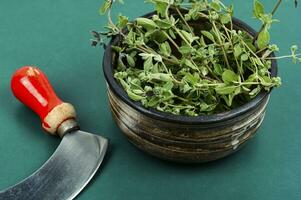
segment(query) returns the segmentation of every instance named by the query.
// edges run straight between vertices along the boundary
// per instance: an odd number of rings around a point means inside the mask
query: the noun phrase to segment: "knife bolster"
[[[65,121],[58,127],[57,132],[57,134],[62,138],[63,138],[65,134],[72,132],[76,130],[79,130],[80,129],[78,124],[77,123],[75,119],[69,119]]]
[[[49,133],[53,135],[57,135],[58,134],[58,130],[62,125],[62,128],[60,128],[60,134],[61,138],[64,134],[61,132],[65,131],[67,131],[65,126],[66,126],[68,124],[69,130],[71,125],[74,127],[78,126],[77,125],[75,121],[76,115],[75,109],[74,108],[71,104],[67,103],[63,103],[54,107],[46,116],[43,120],[42,127]],[[69,123],[64,123],[64,122],[68,122]],[[73,121],[71,124],[71,120]],[[64,126],[65,125],[62,124],[67,124]]]

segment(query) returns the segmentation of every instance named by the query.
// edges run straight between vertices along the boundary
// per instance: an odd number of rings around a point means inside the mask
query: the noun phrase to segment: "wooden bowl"
[[[117,125],[129,140],[140,149],[160,158],[172,161],[194,163],[212,161],[226,156],[236,151],[251,138],[255,135],[264,118],[266,108],[271,93],[263,91],[256,96],[253,100],[241,106],[230,111],[218,114],[199,116],[195,117],[175,115],[163,112],[150,108],[144,108],[140,102],[132,101],[127,95],[121,85],[117,82],[113,76],[113,70],[115,66],[115,56],[111,46],[117,43],[120,38],[116,37],[107,45],[104,55],[103,66],[104,73],[107,83],[109,103],[113,117]],[[248,32],[252,37],[256,34],[255,30],[240,20],[233,18],[234,25],[238,28]],[[271,74],[274,78],[277,74],[277,62],[272,60]],[[143,17],[149,17],[155,13],[149,13]]]

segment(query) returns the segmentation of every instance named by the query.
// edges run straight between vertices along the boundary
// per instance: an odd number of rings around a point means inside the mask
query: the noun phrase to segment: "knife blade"
[[[43,166],[27,178],[19,183],[0,192],[0,199],[11,200],[50,200],[54,199],[59,200],[72,199],[77,196],[93,177],[103,160],[108,146],[108,141],[106,138],[93,134],[81,131],[76,121],[76,113],[74,108],[70,103],[65,103],[58,98],[44,73],[38,68],[30,66],[25,66],[16,71],[12,77],[11,86],[14,96],[30,108],[40,116],[44,130],[53,135],[59,135],[62,139],[61,143],[51,157],[47,160]]]

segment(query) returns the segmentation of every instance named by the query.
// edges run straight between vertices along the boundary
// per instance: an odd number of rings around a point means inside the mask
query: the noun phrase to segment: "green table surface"
[[[107,18],[98,15],[98,8],[102,2],[101,0],[84,1],[80,0],[33,0],[29,1],[1,0],[0,5],[0,150],[0,190],[18,182],[32,173],[46,161],[60,143],[60,138],[49,136],[42,131],[39,118],[17,101],[13,96],[10,89],[10,77],[15,70],[24,65],[37,65],[47,74],[59,96],[67,102],[72,102],[77,109],[79,121],[83,130],[102,135],[111,139],[110,149],[105,162],[93,180],[77,198],[85,200],[100,199],[121,200],[125,199],[134,200],[169,199],[184,200],[207,199],[242,199],[246,200],[261,199],[285,199],[296,200],[301,198],[301,133],[300,129],[301,93],[300,64],[294,65],[288,60],[279,60],[279,71],[283,81],[283,87],[274,90],[267,110],[266,117],[256,137],[237,153],[225,159],[205,164],[191,165],[182,165],[159,160],[140,151],[128,142],[114,123],[109,110],[104,77],[102,71],[102,48],[91,48],[89,30],[102,30]],[[295,10],[292,0],[284,2],[276,16],[282,22],[274,24],[272,31],[273,42],[277,43],[281,49],[280,54],[287,54],[291,44],[301,44],[301,6]],[[142,0],[126,0],[124,5],[115,6],[114,14],[122,13],[134,18],[152,10],[152,6],[144,4]],[[252,1],[233,0],[236,10],[234,15],[258,29],[259,25],[252,17]],[[266,7],[271,9],[276,0],[264,0]]]

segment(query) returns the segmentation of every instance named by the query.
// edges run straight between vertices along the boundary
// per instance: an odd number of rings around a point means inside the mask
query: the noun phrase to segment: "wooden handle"
[[[29,66],[24,66],[15,72],[12,77],[11,84],[11,88],[15,97],[21,101],[24,104],[33,110],[41,118],[42,126],[49,134],[56,135],[58,129],[61,124],[67,120],[76,118],[76,113],[74,108],[70,103],[65,103],[58,98],[53,89],[48,79],[44,73],[39,69],[35,67]]]

